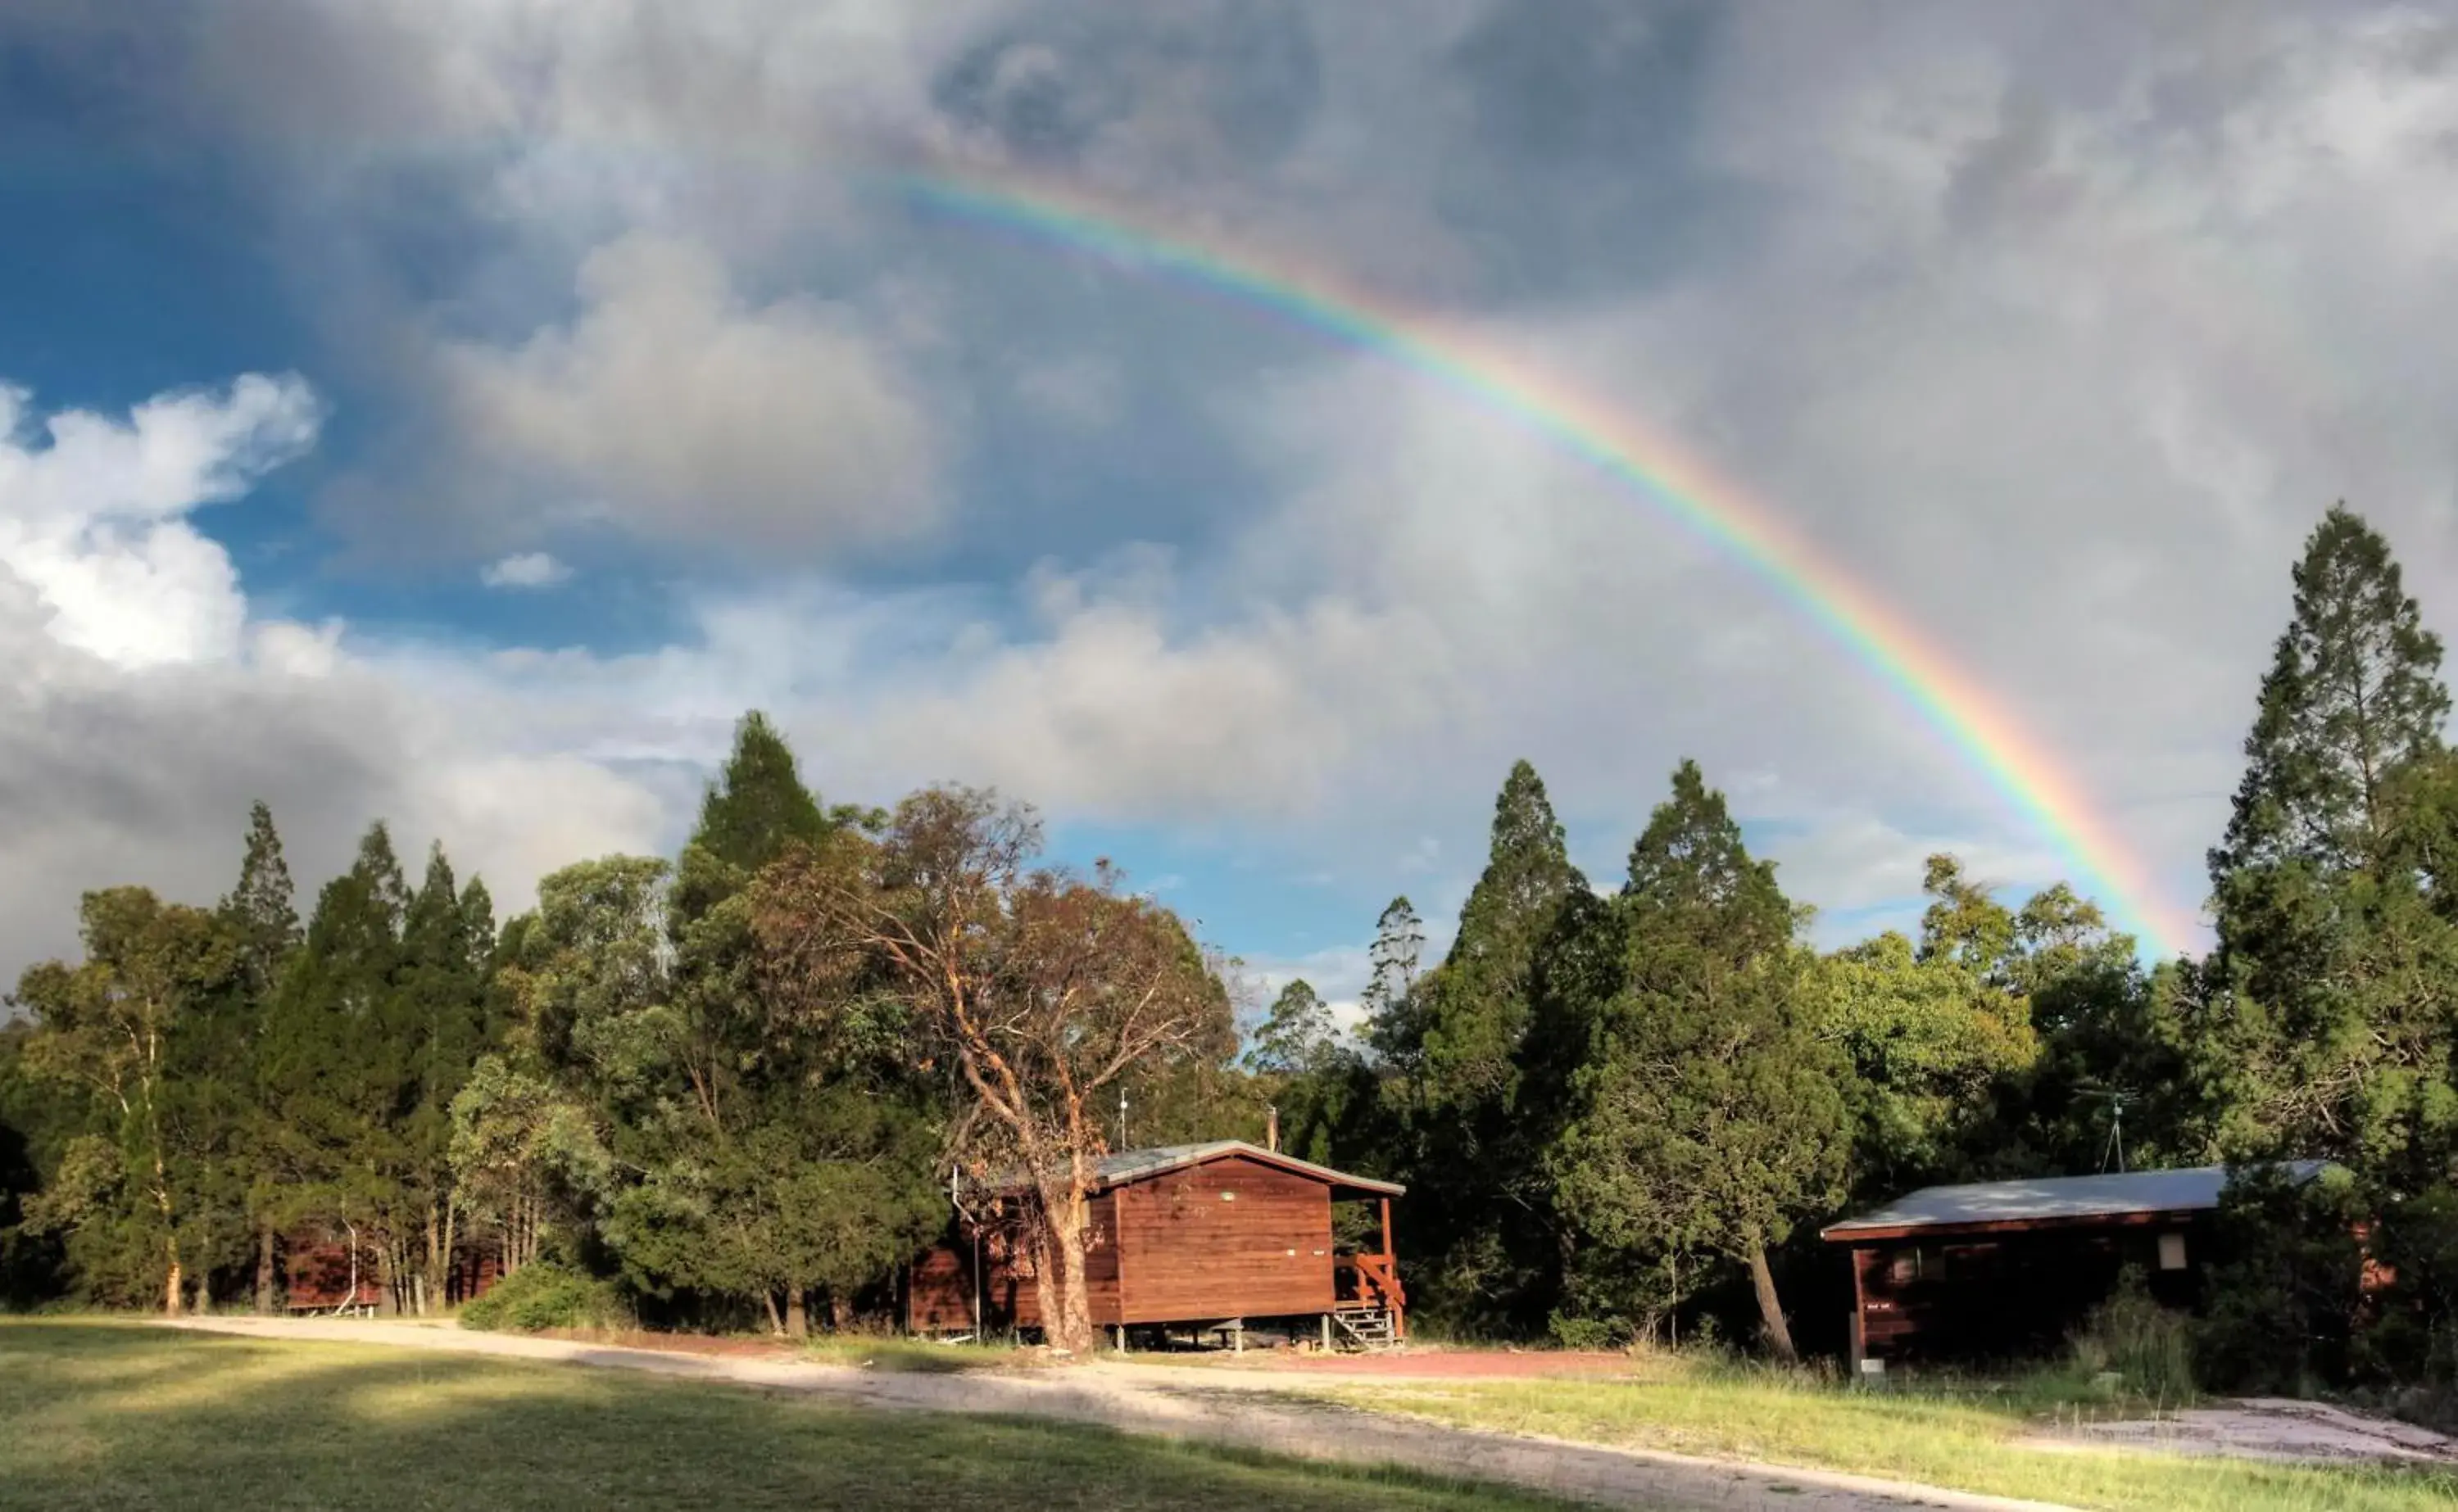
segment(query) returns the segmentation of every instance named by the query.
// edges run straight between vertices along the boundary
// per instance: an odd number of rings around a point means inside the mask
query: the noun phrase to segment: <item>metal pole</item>
[[[951,1204],[959,1218],[971,1232],[973,1249],[972,1282],[972,1310],[973,1338],[978,1343],[985,1343],[982,1263],[982,1246],[980,1225],[965,1209],[959,1193],[960,1166],[951,1163],[949,1190]]]

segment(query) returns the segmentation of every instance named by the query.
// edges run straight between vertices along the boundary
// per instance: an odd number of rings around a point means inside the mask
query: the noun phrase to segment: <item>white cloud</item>
[[[168,395],[138,406],[125,422],[74,411],[50,418],[50,446],[29,446],[27,397],[7,389],[11,439],[0,448],[0,815],[10,864],[0,870],[0,986],[32,958],[73,949],[75,898],[85,888],[139,880],[179,900],[211,901],[233,878],[248,802],[271,801],[304,889],[340,866],[365,823],[385,817],[407,851],[440,837],[464,873],[484,871],[502,902],[518,905],[542,871],[600,851],[662,846],[671,809],[665,796],[596,763],[557,751],[500,699],[438,698],[384,655],[352,649],[340,623],[312,626],[253,617],[226,553],[185,521],[190,510],[238,496],[255,475],[305,445],[314,432],[315,401],[302,383],[248,376],[224,392]]]
[[[51,415],[40,445],[29,435],[31,393],[0,385],[0,570],[28,587],[47,613],[49,638],[120,667],[138,667],[228,657],[237,651],[245,610],[226,556],[184,521],[186,510],[238,496],[261,472],[294,457],[313,441],[319,419],[314,397],[302,381],[250,375],[223,394],[193,392],[161,396],[137,407],[125,423],[82,410]]]
[[[942,517],[931,416],[886,345],[851,310],[796,297],[754,307],[730,290],[724,263],[706,246],[637,234],[593,252],[579,270],[581,312],[569,327],[541,329],[515,349],[466,343],[450,349],[445,366],[453,412],[477,455],[631,531],[722,551],[822,554],[930,534]]]
[[[551,554],[543,551],[530,551],[508,555],[490,564],[480,571],[482,585],[492,588],[530,589],[551,587],[569,580],[573,574],[569,566]]]

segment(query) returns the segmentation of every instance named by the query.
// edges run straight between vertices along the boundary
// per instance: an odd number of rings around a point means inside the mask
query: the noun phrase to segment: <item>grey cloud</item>
[[[1323,97],[1324,62],[1306,8],[1293,0],[1195,1],[1118,10],[1024,10],[970,47],[934,81],[934,96],[950,118],[1019,155],[1131,176],[1167,164],[1181,173],[1200,162],[1212,176],[1267,171],[1302,138]]]
[[[388,818],[405,852],[442,839],[464,875],[483,871],[503,905],[520,907],[538,875],[588,854],[662,845],[669,814],[655,795],[594,763],[524,750],[463,707],[437,708],[361,666],[306,673],[266,660],[148,671],[118,670],[52,646],[27,615],[0,611],[0,639],[15,671],[0,686],[0,841],[10,860],[0,872],[0,988],[32,959],[73,950],[75,896],[87,889],[138,880],[177,900],[210,903],[234,878],[248,804],[260,797],[272,803],[307,904],[371,819]]]

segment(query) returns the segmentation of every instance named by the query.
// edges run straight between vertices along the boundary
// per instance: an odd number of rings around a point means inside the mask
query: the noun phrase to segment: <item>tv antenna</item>
[[[2116,1173],[2125,1173],[2127,1168],[2122,1138],[2122,1116],[2133,1094],[2119,1088],[2083,1087],[2076,1092],[2079,1097],[2108,1102],[2110,1114],[2109,1139],[2103,1147],[2100,1172],[2107,1173],[2113,1161]]]

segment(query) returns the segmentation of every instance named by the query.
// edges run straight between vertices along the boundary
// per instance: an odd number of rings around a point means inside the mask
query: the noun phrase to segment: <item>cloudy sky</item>
[[[566,860],[674,846],[739,712],[771,710],[826,798],[882,800],[936,778],[990,783],[1042,805],[1061,858],[1112,857],[1262,971],[1353,994],[1376,913],[1406,890],[1443,938],[1479,862],[1492,793],[1513,756],[1535,760],[1593,877],[1610,882],[1677,758],[1697,755],[1832,942],[1910,916],[1925,853],[1950,848],[2012,890],[2085,872],[1983,769],[1764,575],[1539,432],[1381,355],[1156,272],[938,212],[906,187],[918,174],[1060,194],[1121,221],[1297,269],[1456,333],[1717,470],[1998,701],[2140,871],[2122,907],[2195,946],[2201,878],[2301,536],[2341,496],[2388,529],[2435,624],[2456,627],[2458,27],[2441,7],[2114,5],[1198,0],[1085,6],[968,0],[245,0],[198,6],[19,0],[0,14],[0,975],[73,944],[76,890],[134,879],[203,901],[228,884],[249,799],[269,798],[311,887],[379,815],[412,851],[438,838],[510,901]]]

